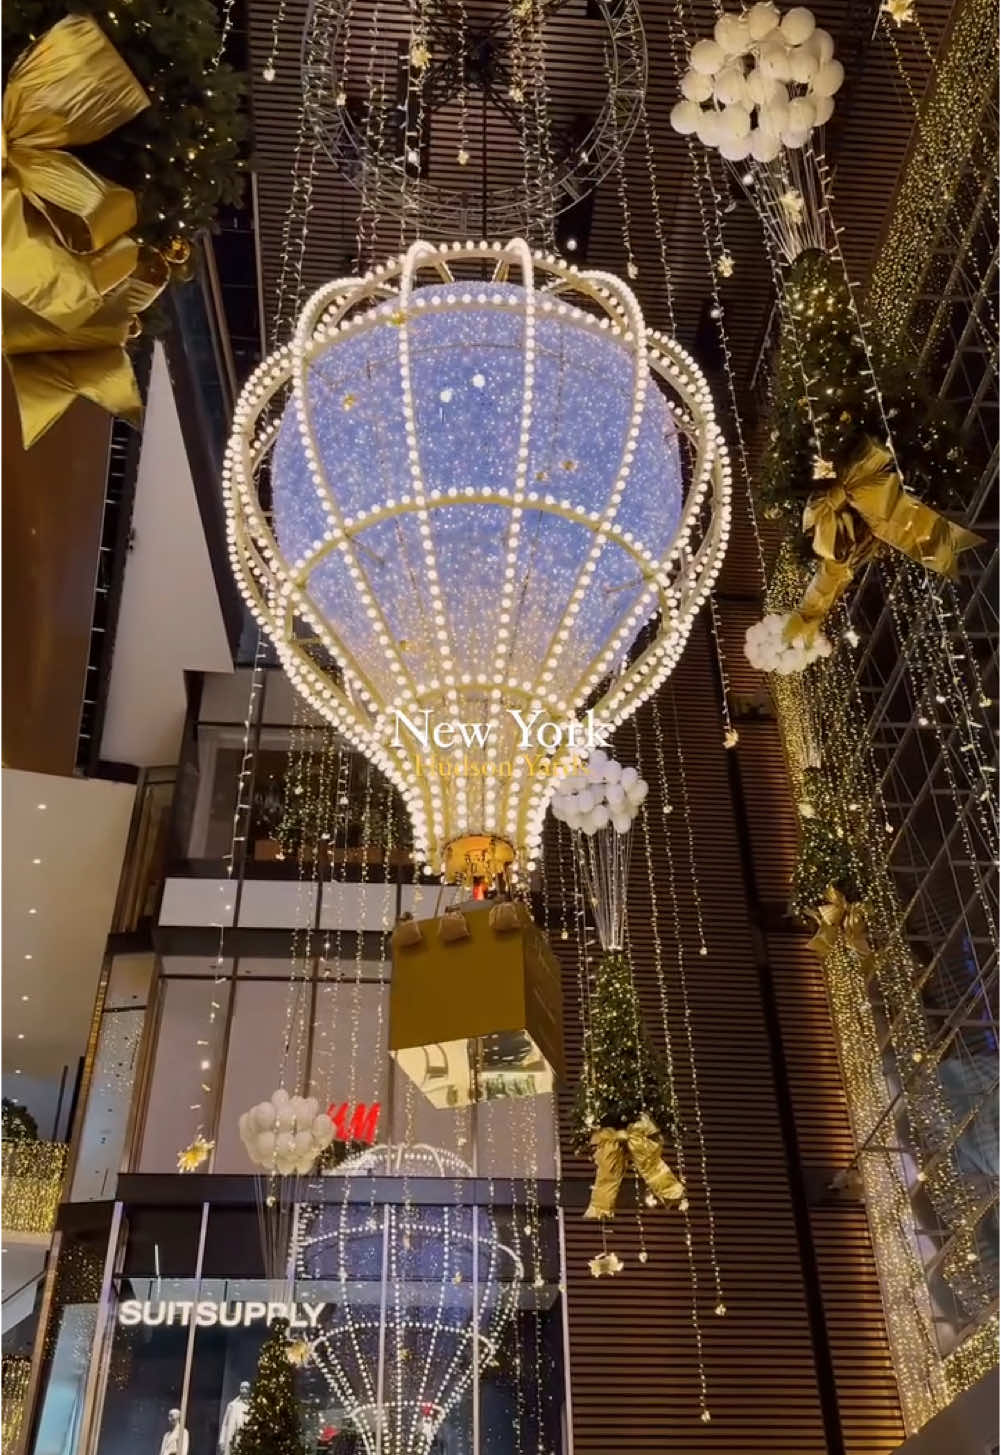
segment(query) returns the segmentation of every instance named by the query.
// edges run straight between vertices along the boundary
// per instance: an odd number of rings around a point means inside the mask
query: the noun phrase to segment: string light
[[[610,113],[610,120],[613,130],[613,141],[615,157],[615,174],[620,217],[620,229],[626,256],[626,276],[632,281],[639,277],[639,269],[635,256],[632,243],[632,224],[626,173],[626,159],[617,130],[617,121],[614,110]],[[607,45],[604,51],[604,56],[606,83],[610,92],[613,84],[611,57]]]
[[[678,1177],[686,1187],[690,1187],[684,1138],[683,1121],[677,1098],[669,990],[662,957],[662,943],[659,931],[659,892],[654,866],[649,809],[641,812],[649,894],[648,911],[650,915],[655,970],[661,1014],[667,1082],[671,1098],[679,1108],[672,1130],[673,1150]],[[700,1417],[709,1413],[707,1383],[699,1306],[699,1285],[689,1204],[687,1197],[681,1205],[690,1290],[690,1317],[695,1343]],[[683,961],[683,943],[670,834],[665,831],[664,838],[668,896],[680,968]],[[633,722],[638,762],[641,746],[638,725]],[[719,1270],[713,1250],[713,1273],[719,1288]],[[703,1187],[708,1195],[708,1183],[704,1181]],[[716,1306],[723,1307],[721,1295]],[[666,790],[661,779],[661,794]]]
[[[5,1233],[50,1234],[54,1228],[56,1214],[61,1198],[68,1149],[65,1143],[39,1141],[3,1141],[2,1148],[3,1225]]]
[[[672,687],[669,693],[678,771],[678,780],[688,851],[689,881],[696,918],[699,956],[708,957],[709,949],[705,933],[703,909],[699,887],[694,835],[681,729],[678,716],[676,696]],[[655,697],[653,704],[655,734],[663,733],[660,725],[659,704]],[[658,761],[658,768],[662,767],[662,756]]]
[[[232,881],[238,862],[242,876],[244,871],[252,803],[249,790],[253,779],[253,752],[251,738],[261,704],[266,663],[266,640],[259,632],[256,637],[253,663],[249,676],[248,698],[243,720],[243,734],[228,848],[223,858],[227,881],[217,888],[220,896],[219,919],[212,922],[218,934],[205,1021],[196,1036],[191,1064],[199,1066],[198,1100],[190,1104],[188,1110],[195,1113],[191,1146],[200,1145],[214,1149],[214,1143],[205,1142],[205,1133],[216,1113],[216,1059],[222,1052],[222,1026],[214,1030],[223,1008],[218,989],[226,980],[224,955],[226,927],[236,923],[236,908],[240,887]]]
[[[31,1370],[31,1360],[26,1357],[5,1353],[2,1364],[2,1452],[12,1452],[16,1449],[24,1417]]]

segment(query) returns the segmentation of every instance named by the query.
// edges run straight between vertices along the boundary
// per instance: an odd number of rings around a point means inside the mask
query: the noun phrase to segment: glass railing
[[[54,1229],[57,1209],[60,1203],[68,1149],[65,1143],[38,1141],[11,1141],[2,1143],[2,1173],[3,1233],[50,1234]]]

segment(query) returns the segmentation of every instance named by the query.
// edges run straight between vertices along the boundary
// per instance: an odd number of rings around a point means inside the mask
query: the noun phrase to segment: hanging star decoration
[[[818,453],[813,459],[812,478],[816,480],[834,479],[836,475],[835,467],[831,461]]]
[[[717,261],[717,271],[722,278],[729,278],[733,275],[735,268],[735,263],[733,257],[728,253],[723,253]]]
[[[593,1277],[598,1278],[605,1276],[613,1276],[623,1269],[624,1263],[615,1252],[605,1252],[589,1260],[588,1266]]]
[[[789,188],[779,196],[779,204],[788,221],[796,225],[803,220],[805,203],[801,194],[796,188]]]
[[[344,107],[347,103],[348,98],[346,92],[342,89],[337,91],[335,98],[335,104],[339,107]]]
[[[288,1342],[285,1352],[288,1363],[296,1367],[303,1367],[308,1361],[311,1353],[310,1346],[306,1340],[301,1338]]]
[[[885,0],[880,8],[881,12],[886,14],[894,23],[897,28],[909,23],[913,23],[915,19],[915,9],[914,0]]]
[[[431,58],[429,49],[426,45],[418,41],[412,47],[410,53],[411,64],[415,70],[423,70],[427,68]]]
[[[180,1173],[194,1172],[207,1161],[214,1147],[214,1141],[209,1141],[198,1135],[189,1145],[177,1153],[177,1166]]]
[[[723,744],[726,749],[733,749],[738,743],[739,739],[739,735],[736,729],[729,727],[724,734]]]

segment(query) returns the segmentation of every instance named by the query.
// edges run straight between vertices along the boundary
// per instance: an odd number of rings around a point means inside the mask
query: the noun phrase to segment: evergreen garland
[[[887,431],[871,380],[865,347],[857,329],[857,319],[839,263],[827,254],[812,250],[802,253],[788,269],[784,291],[786,307],[779,341],[771,427],[758,481],[758,492],[768,518],[785,518],[799,529],[804,505],[811,494],[833,482],[814,479],[814,458],[819,455],[832,463],[838,476],[865,447],[867,438],[883,444]],[[869,351],[880,387],[905,490],[941,509],[960,498],[967,464],[947,409],[921,385],[914,364],[882,343],[875,329],[867,324]],[[812,420],[804,388],[804,374],[809,382]],[[803,553],[810,551],[806,536],[801,538]]]
[[[247,1420],[236,1438],[233,1455],[307,1455],[301,1420],[299,1403],[295,1392],[293,1367],[288,1358],[288,1323],[284,1320],[276,1320],[266,1341],[262,1347],[248,1402]]]
[[[36,1142],[39,1138],[37,1123],[24,1106],[10,1098],[2,1097],[2,1142]]]
[[[791,912],[805,923],[809,921],[808,911],[820,905],[828,888],[832,886],[841,891],[849,902],[859,902],[864,896],[849,851],[849,830],[844,825],[835,794],[821,769],[806,769],[799,806],[802,825],[802,837],[793,876]]]
[[[14,0],[3,8],[4,82],[15,58],[45,31],[69,13],[89,14],[103,30],[150,98],[151,104],[133,120],[91,146],[75,149],[75,154],[103,176],[136,192],[140,219],[132,235],[162,250],[174,239],[212,226],[220,206],[239,204],[243,189],[240,156],[248,125],[242,107],[246,79],[227,65],[214,66],[220,39],[218,12],[211,0],[173,0],[169,7],[152,0],[116,0],[93,7],[64,0]]]
[[[585,1074],[578,1089],[573,1116],[574,1140],[578,1149],[587,1149],[592,1132],[599,1128],[626,1129],[645,1112],[665,1137],[674,1123],[665,1059],[654,1050],[644,1027],[629,960],[622,952],[608,951],[602,957],[596,971],[589,1026],[585,1036]]]

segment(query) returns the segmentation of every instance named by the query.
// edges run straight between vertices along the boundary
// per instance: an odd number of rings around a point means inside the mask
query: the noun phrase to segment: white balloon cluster
[[[787,633],[792,614],[771,613],[747,629],[745,637],[745,654],[752,666],[759,670],[784,675],[791,675],[802,671],[814,661],[831,655],[832,644],[824,634],[818,631],[811,639],[805,632]]]
[[[565,776],[551,802],[553,815],[571,828],[591,835],[610,825],[619,835],[628,832],[648,792],[648,785],[631,765],[625,767],[597,748],[591,755],[584,773]]]
[[[280,1088],[274,1092],[269,1100],[261,1102],[239,1117],[240,1135],[252,1163],[285,1176],[292,1173],[307,1174],[312,1170],[318,1156],[334,1139],[334,1124],[326,1112],[320,1112],[318,1100],[314,1097],[290,1096],[286,1090]]]
[[[702,39],[693,46],[680,88],[684,98],[671,111],[671,125],[681,135],[695,134],[709,149],[718,149],[724,158],[735,163],[749,157],[763,164],[776,160],[782,148],[801,149],[813,129],[826,123],[834,111],[833,98],[845,79],[843,67],[834,57],[834,43],[829,33],[816,25],[814,14],[805,7],[792,8],[783,16],[770,0],[760,0],[742,14],[725,13],[716,21],[713,39]]]

